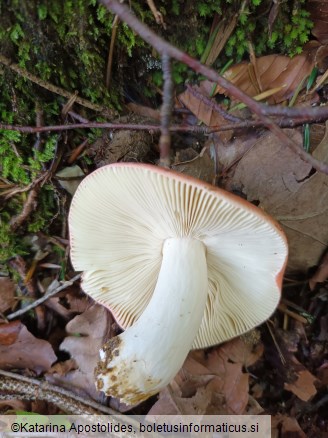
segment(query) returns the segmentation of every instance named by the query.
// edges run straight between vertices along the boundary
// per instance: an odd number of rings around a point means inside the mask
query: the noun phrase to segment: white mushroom
[[[284,234],[274,221],[253,205],[229,193],[192,178],[150,165],[123,163],[102,167],[83,180],[73,199],[69,217],[71,240],[71,257],[74,268],[83,271],[83,289],[97,301],[110,308],[119,325],[126,330],[120,335],[108,341],[100,352],[100,361],[96,370],[97,387],[108,395],[120,398],[122,402],[133,404],[144,400],[168,384],[181,367],[190,349],[207,347],[220,343],[250,330],[270,317],[279,302],[282,277],[287,258],[287,244]]]

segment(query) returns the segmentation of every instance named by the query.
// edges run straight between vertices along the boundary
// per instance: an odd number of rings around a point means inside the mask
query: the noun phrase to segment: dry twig
[[[81,274],[78,274],[75,276],[70,280],[65,282],[61,285],[53,290],[49,289],[47,291],[44,296],[43,296],[24,308],[14,312],[7,316],[6,319],[10,321],[22,315],[38,306],[54,295],[70,286],[81,277]]]
[[[36,208],[37,204],[37,197],[39,189],[39,187],[34,187],[36,188],[31,189],[23,206],[22,210],[18,215],[13,217],[10,222],[10,226],[12,231],[14,231],[22,225]]]
[[[109,50],[107,63],[106,76],[106,80],[105,85],[106,83],[106,88],[109,89],[110,87],[112,71],[113,59],[115,44],[118,27],[120,21],[118,16],[116,15],[114,19],[112,27],[112,31]]]
[[[80,104],[80,105],[95,111],[100,112],[108,116],[113,116],[114,114],[113,110],[103,106],[95,104],[87,100],[77,96],[73,93],[67,91],[46,81],[43,80],[22,68],[17,64],[13,63],[11,60],[0,54],[0,62],[7,67],[21,76],[42,87],[53,93],[60,95],[69,99],[74,98],[76,103]]]
[[[79,129],[89,129],[91,128],[117,130],[115,129],[130,130],[146,130],[152,132],[157,132],[161,130],[161,125],[143,124],[106,123],[88,122],[84,122],[79,124],[58,125],[38,127],[13,125],[4,124],[0,123],[0,129],[4,129],[9,130],[32,134],[42,132],[52,132]],[[245,129],[259,127],[267,128],[262,120],[245,120],[238,123],[230,124],[225,124],[221,126],[192,126],[170,125],[170,132],[187,132],[204,134],[208,134],[221,131]],[[305,123],[314,123],[327,120],[328,118],[328,110],[326,114],[321,114],[320,119],[319,117],[312,119],[310,115],[294,119],[288,117],[275,120],[274,122],[282,128],[292,128],[303,125]],[[17,191],[19,192],[29,190],[29,189],[24,188]]]

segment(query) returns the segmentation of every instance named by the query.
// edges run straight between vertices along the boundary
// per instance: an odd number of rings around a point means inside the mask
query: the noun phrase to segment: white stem
[[[204,313],[208,286],[205,247],[200,241],[187,238],[173,238],[165,241],[163,248],[163,259],[156,287],[150,302],[136,323],[119,336],[112,339],[100,350],[100,361],[96,369],[97,385],[98,389],[109,395],[119,398],[122,402],[134,404],[144,400],[164,387],[172,380],[181,367],[192,345],[201,323]]]

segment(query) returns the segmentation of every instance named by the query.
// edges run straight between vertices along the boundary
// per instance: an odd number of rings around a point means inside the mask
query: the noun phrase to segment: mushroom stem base
[[[153,296],[142,315],[135,324],[120,335],[108,341],[100,351],[100,361],[95,371],[97,382],[97,388],[109,395],[119,398],[123,403],[134,404],[139,403],[157,392],[168,384],[174,377],[181,367],[192,345],[203,318],[208,288],[206,254],[204,245],[198,240],[187,238],[173,238],[165,241],[163,247],[163,259],[156,287]]]

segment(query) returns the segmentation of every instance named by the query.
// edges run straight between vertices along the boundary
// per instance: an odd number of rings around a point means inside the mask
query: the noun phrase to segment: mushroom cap
[[[285,236],[279,225],[261,210],[248,202],[228,192],[193,178],[168,170],[151,165],[130,163],[116,163],[97,169],[83,180],[73,198],[69,216],[72,264],[76,270],[84,271],[82,287],[87,294],[110,309],[119,325],[125,329],[133,324],[140,316],[149,302],[155,288],[162,261],[162,247],[165,239],[187,237],[200,240],[205,244],[208,273],[208,294],[204,316],[192,348],[203,348],[223,342],[250,330],[270,317],[279,302],[283,274],[287,261],[288,249]]]

